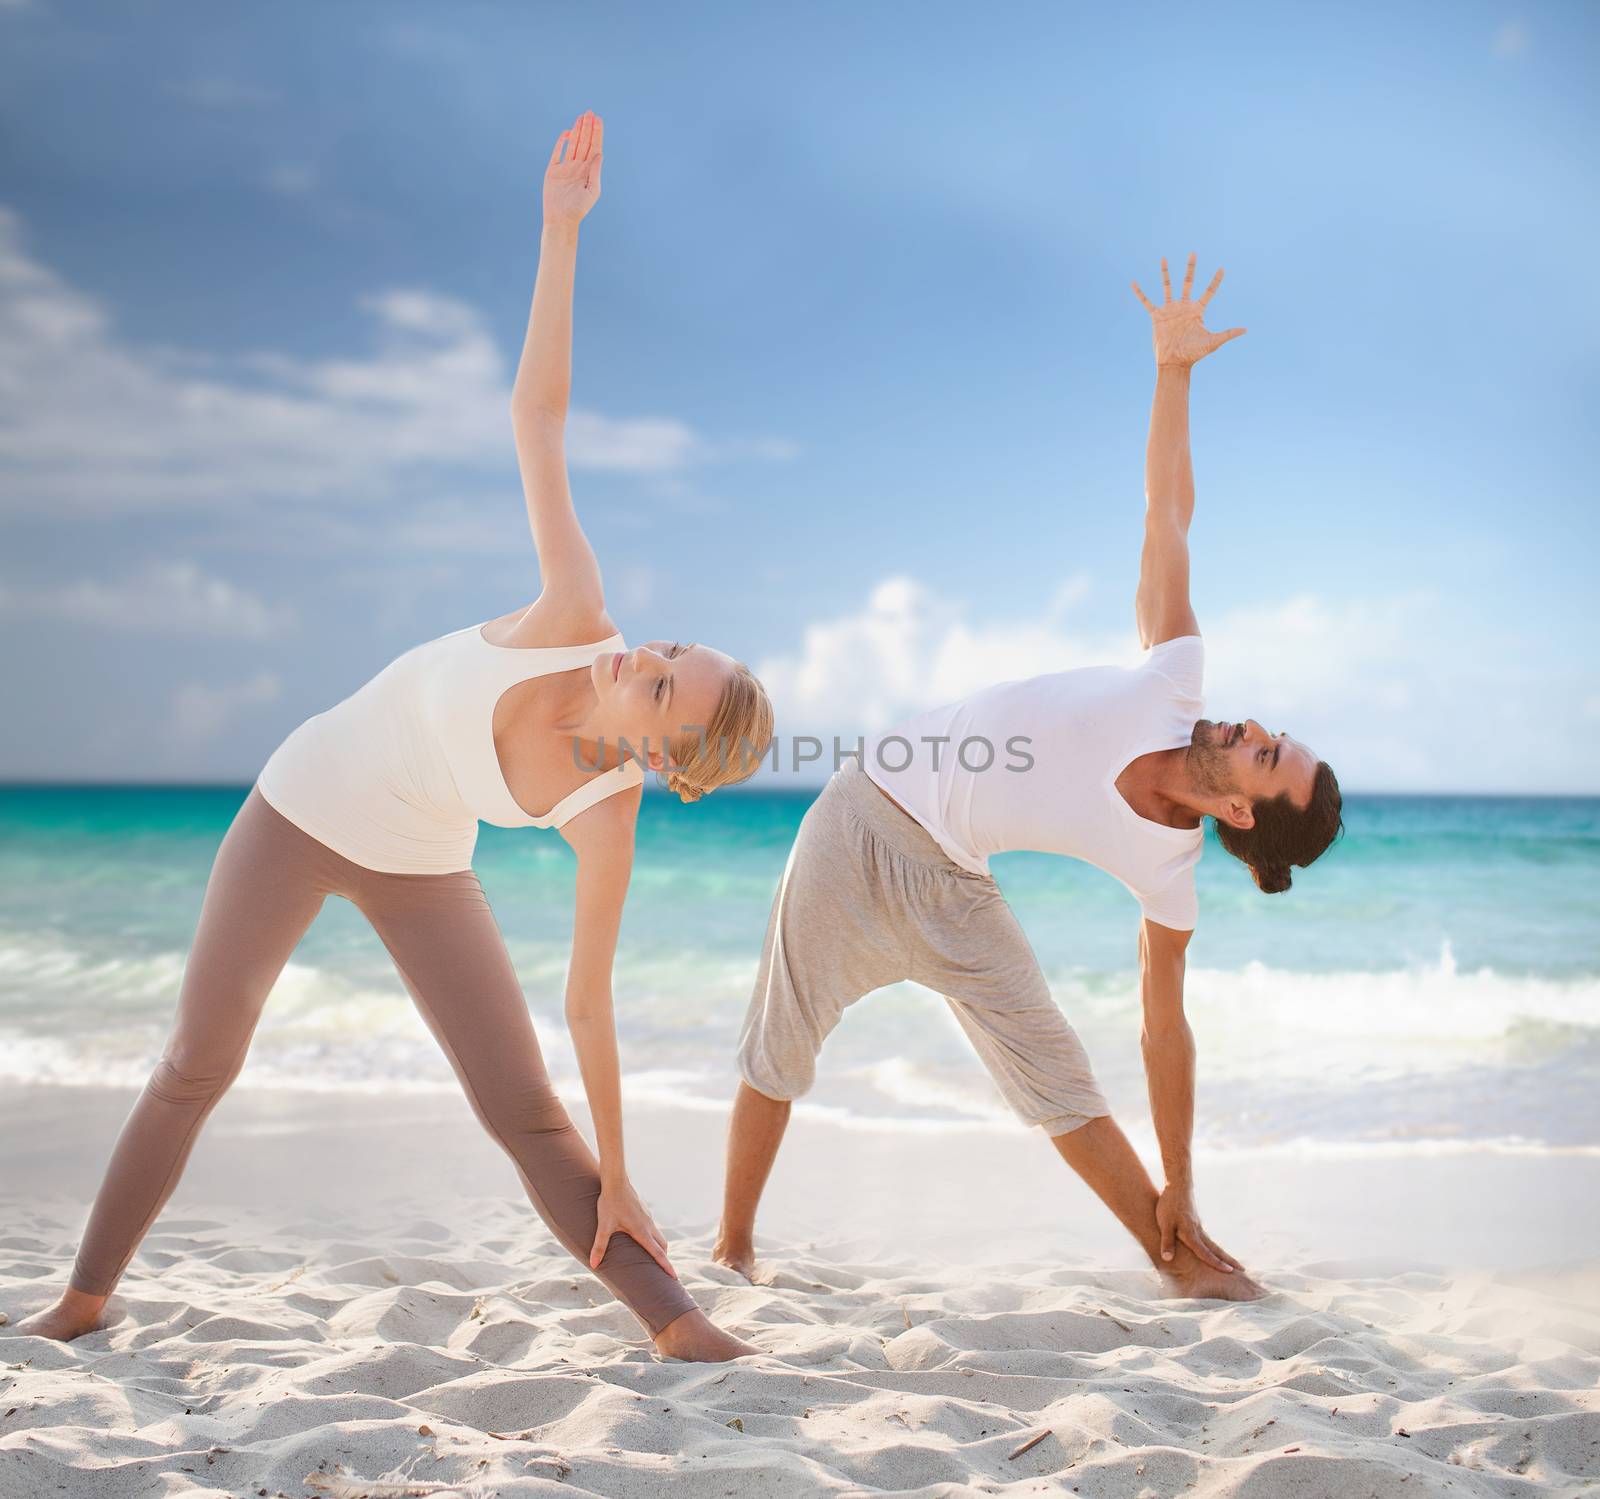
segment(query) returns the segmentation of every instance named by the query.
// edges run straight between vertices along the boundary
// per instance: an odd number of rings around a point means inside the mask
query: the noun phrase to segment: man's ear
[[[1222,808],[1217,815],[1221,817],[1231,826],[1241,831],[1252,829],[1255,821],[1252,807],[1249,801],[1235,796],[1228,796],[1223,801]]]

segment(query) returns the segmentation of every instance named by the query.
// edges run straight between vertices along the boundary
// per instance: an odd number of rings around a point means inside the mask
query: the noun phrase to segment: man
[[[1216,723],[1200,717],[1203,652],[1190,600],[1187,537],[1194,501],[1188,434],[1188,396],[1192,365],[1246,330],[1207,331],[1202,316],[1224,273],[1193,301],[1194,255],[1177,302],[1162,260],[1163,305],[1132,288],[1151,315],[1158,372],[1147,449],[1147,517],[1135,616],[1147,656],[1138,669],[1088,668],[1002,683],[899,724],[835,774],[803,819],[773,906],[739,1054],[742,1082],[733,1110],[718,1260],[750,1276],[755,1211],[795,1099],[811,1086],[818,1050],[848,1004],[880,986],[910,978],[944,994],[1008,1102],[1025,1122],[1045,1128],[1059,1152],[1138,1240],[1173,1295],[1253,1299],[1266,1293],[1202,1229],[1194,1198],[1191,1165],[1195,1050],[1183,1009],[1185,951],[1198,915],[1193,876],[1209,815],[1225,848],[1246,863],[1263,892],[1288,890],[1290,865],[1308,866],[1341,828],[1339,787],[1329,766],[1288,734],[1269,734],[1254,721]],[[1079,1040],[1055,1004],[1024,935],[987,869],[990,855],[1019,848],[1081,857],[1115,875],[1139,900],[1143,1053],[1165,1181],[1159,1192],[1105,1104]]]

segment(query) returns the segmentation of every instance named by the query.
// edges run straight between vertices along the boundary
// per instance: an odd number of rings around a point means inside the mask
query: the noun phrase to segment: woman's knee
[[[548,1082],[503,1086],[486,1086],[474,1090],[474,1100],[480,1115],[491,1132],[506,1138],[519,1135],[557,1136],[576,1129],[555,1090]]]
[[[226,1090],[237,1076],[243,1059],[222,1066],[168,1051],[158,1060],[147,1086],[149,1092],[164,1102],[183,1104],[201,1103],[216,1097]]]

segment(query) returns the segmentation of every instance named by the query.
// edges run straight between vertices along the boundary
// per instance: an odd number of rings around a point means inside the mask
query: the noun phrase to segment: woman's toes
[[[96,1324],[86,1326],[80,1322],[63,1316],[57,1308],[49,1308],[21,1320],[10,1329],[11,1336],[37,1336],[67,1342],[95,1329]]]

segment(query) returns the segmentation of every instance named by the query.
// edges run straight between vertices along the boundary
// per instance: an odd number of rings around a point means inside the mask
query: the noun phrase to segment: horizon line
[[[227,778],[187,779],[133,779],[111,780],[84,778],[58,779],[0,776],[0,790],[234,790],[248,791],[256,781]],[[1600,789],[1587,791],[1565,790],[1541,791],[1476,789],[1393,789],[1341,788],[1345,796],[1381,798],[1463,797],[1532,800],[1600,800]],[[724,792],[750,794],[765,790],[785,794],[819,792],[827,781],[757,786],[753,779],[717,789]],[[667,788],[651,783],[648,777],[643,788],[648,792],[667,792]]]

